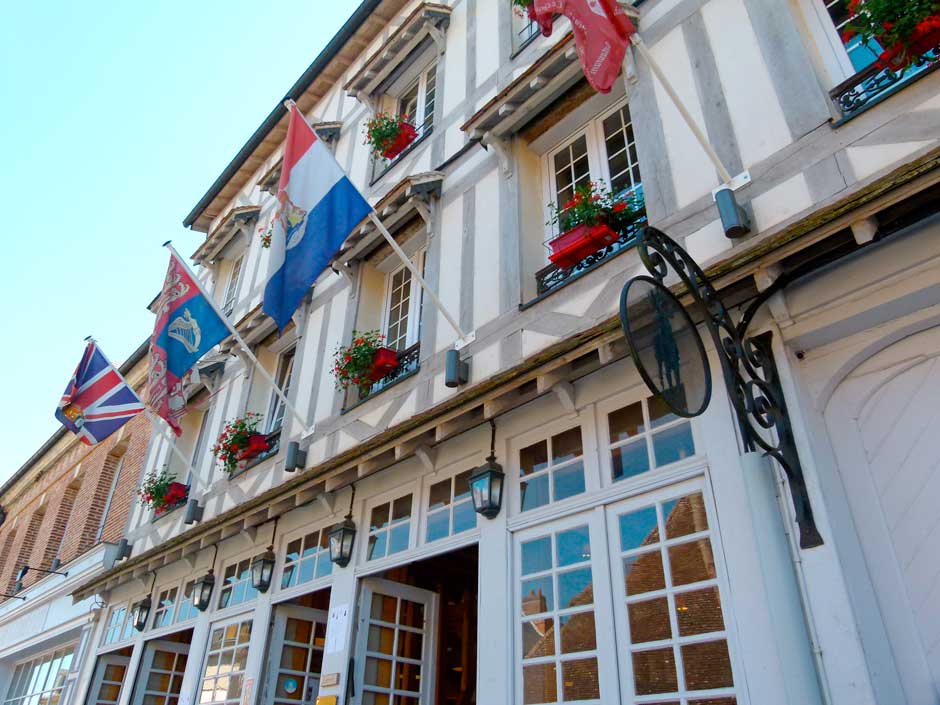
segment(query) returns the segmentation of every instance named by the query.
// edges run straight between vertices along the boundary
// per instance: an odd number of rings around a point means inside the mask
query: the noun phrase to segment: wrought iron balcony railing
[[[367,394],[358,393],[357,403],[361,402],[369,398],[403,378],[417,371],[419,365],[420,343],[417,343],[398,353],[398,365],[386,375],[378,381],[374,383]]]
[[[618,239],[613,243],[596,251],[573,266],[565,268],[552,264],[536,272],[537,295],[541,296],[561,286],[573,278],[580,275],[601,264],[635,242],[638,231],[648,223],[645,214],[639,217],[636,221],[623,229]]]
[[[900,71],[884,68],[874,62],[831,90],[829,95],[842,113],[842,122],[881,102],[913,82],[922,78],[940,67],[940,46],[921,56],[912,66]]]

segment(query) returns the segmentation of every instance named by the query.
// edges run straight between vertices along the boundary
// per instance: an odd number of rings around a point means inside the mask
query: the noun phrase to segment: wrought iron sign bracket
[[[636,246],[645,267],[665,294],[650,295],[660,324],[673,314],[662,315],[661,300],[671,296],[663,283],[671,272],[678,275],[704,316],[703,324],[711,337],[720,362],[722,374],[747,450],[759,450],[776,460],[786,475],[799,529],[800,547],[806,549],[822,545],[823,541],[815,522],[777,370],[770,347],[769,335],[748,337],[746,330],[756,311],[772,294],[793,280],[793,276],[782,278],[753,302],[739,323],[735,324],[719,295],[691,256],[665,233],[649,226],[640,233]],[[627,293],[632,283],[648,277],[640,277],[627,283],[621,296],[621,317],[631,354],[644,379],[654,394],[675,410],[675,399],[657,389],[643,363],[631,326],[631,317],[627,304]],[[685,416],[693,416],[703,412],[708,400],[706,395],[703,404],[693,412],[676,411]],[[662,347],[662,335],[657,333],[658,346]],[[672,329],[667,326],[666,336],[672,338]],[[702,360],[706,370],[708,360]]]

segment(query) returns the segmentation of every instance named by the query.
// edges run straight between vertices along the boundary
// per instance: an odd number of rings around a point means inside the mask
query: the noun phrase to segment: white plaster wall
[[[500,257],[500,199],[499,186],[500,172],[498,168],[492,170],[478,181],[475,188],[475,231],[473,235],[474,259],[473,296],[473,324],[476,329],[500,313],[498,293],[502,276]]]
[[[439,283],[438,294],[444,306],[451,312],[460,311],[460,277],[446,274],[458,271],[462,253],[463,219],[463,198],[456,198],[450,203],[444,206],[441,219],[440,248],[441,275]],[[437,337],[435,350],[440,351],[452,344],[458,336],[443,316],[437,313]]]

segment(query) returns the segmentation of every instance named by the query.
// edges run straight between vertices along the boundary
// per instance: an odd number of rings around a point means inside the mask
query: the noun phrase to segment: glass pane
[[[371,619],[392,623],[396,623],[396,616],[397,602],[395,598],[379,594],[373,594],[372,598]]]
[[[659,539],[659,534],[655,507],[649,507],[619,516],[620,542],[621,551],[628,551],[639,547],[657,543]]]
[[[276,688],[276,697],[294,700],[300,700],[302,697],[302,686],[300,680],[297,676],[280,674],[277,679]]]
[[[171,675],[157,672],[151,672],[147,680],[146,689],[152,691],[164,692],[165,693],[169,691],[170,681],[170,676]]]
[[[422,659],[423,640],[423,636],[421,632],[400,631],[399,636],[397,654],[399,657],[416,660]]]
[[[680,417],[674,414],[662,400],[655,396],[648,399],[648,405],[651,427],[654,428],[679,419]]]
[[[171,652],[157,650],[154,652],[152,668],[164,670],[172,670],[175,660],[175,655]]]
[[[520,451],[520,467],[522,475],[526,475],[534,473],[544,469],[547,467],[548,456],[547,441],[541,441],[525,448]]]
[[[709,539],[701,539],[691,542],[669,547],[669,560],[672,577],[672,584],[677,586],[709,579],[716,577],[714,560]]]
[[[657,466],[661,466],[693,456],[695,452],[691,428],[690,424],[684,423],[653,435],[653,448]]]
[[[390,660],[367,657],[364,670],[364,681],[366,685],[373,685],[381,687],[390,687],[391,683],[391,675],[392,661]]]
[[[434,513],[428,515],[427,524],[427,536],[426,540],[429,542],[434,541],[449,535],[450,514],[445,510]]]
[[[608,414],[608,421],[611,443],[622,441],[635,436],[645,431],[641,402],[637,402],[628,406]]]
[[[557,563],[559,567],[570,565],[590,560],[591,552],[589,530],[586,526],[560,532],[556,535]]]
[[[547,474],[536,477],[531,480],[521,482],[521,511],[527,511],[550,503],[549,494],[549,478]]]
[[[102,684],[99,690],[98,701],[116,702],[118,700],[120,693],[120,686],[115,684]]]
[[[707,530],[708,526],[702,493],[697,493],[692,495],[668,502],[663,505],[663,513],[666,526],[666,532],[667,538],[675,538]]]
[[[682,646],[682,655],[687,690],[702,690],[733,686],[733,681],[730,662],[726,642],[722,640],[713,642],[686,645]]]
[[[248,651],[248,646],[240,646],[234,650],[233,665],[233,670],[243,670],[246,668]]]
[[[553,472],[554,496],[555,501],[559,501],[585,492],[585,483],[582,463],[578,462],[572,465],[557,470]]]
[[[392,521],[395,521],[408,518],[411,516],[412,503],[412,494],[407,494],[409,495],[394,500],[392,514]]]
[[[307,661],[307,649],[294,646],[289,646],[285,645],[282,650],[280,668],[297,671],[304,671]]]
[[[396,666],[395,683],[396,688],[412,692],[419,692],[420,688],[421,670],[420,665],[403,662],[397,662]]]
[[[600,699],[597,659],[593,658],[562,662],[563,701],[569,701]]]
[[[454,502],[464,498],[469,498],[470,494],[469,479],[474,471],[469,470],[455,476],[454,481]]]
[[[592,572],[591,567],[587,567],[571,571],[560,573],[558,577],[559,607],[561,609],[583,605],[593,604],[593,591]]]
[[[581,433],[580,427],[575,427],[552,437],[552,459],[554,465],[582,455],[583,451]]]
[[[365,692],[363,695],[363,705],[389,705],[390,699],[388,695],[380,693]]]
[[[685,636],[724,630],[723,619],[719,595],[717,586],[678,594],[675,597],[679,634]]]
[[[671,630],[667,598],[664,597],[646,601],[632,603],[628,604],[628,615],[631,643],[635,644],[671,638]]]
[[[288,618],[285,630],[285,640],[292,642],[305,644],[309,643],[312,632],[313,624],[311,621],[292,618]]]
[[[523,704],[532,705],[543,703],[553,703],[557,701],[556,667],[554,663],[523,666]]]
[[[523,659],[554,655],[555,651],[554,636],[554,623],[552,619],[539,619],[522,623]]]
[[[635,595],[665,588],[665,580],[661,554],[658,550],[629,557],[624,559],[624,578],[626,595]]]
[[[475,528],[477,524],[477,515],[472,504],[469,500],[462,503],[455,505],[453,510],[454,514],[454,524],[453,531],[455,534]]]
[[[612,479],[619,480],[635,476],[649,470],[649,458],[646,439],[636,441],[611,450]]]
[[[589,611],[577,614],[562,616],[560,620],[561,653],[571,653],[592,650],[596,649],[596,634],[594,612]]]
[[[401,612],[399,622],[401,625],[420,629],[424,628],[424,606],[423,604],[403,599],[401,601]]]
[[[449,479],[433,484],[430,489],[428,509],[433,510],[449,505],[451,500],[451,480]]]
[[[372,509],[370,527],[370,531],[384,527],[388,524],[390,504],[383,504]]]
[[[522,615],[531,615],[543,613],[554,609],[553,585],[551,575],[522,582]]]
[[[678,690],[678,685],[674,654],[672,647],[668,647],[649,651],[633,652],[632,657],[634,674],[634,687],[636,694],[641,695],[674,692]]]
[[[367,557],[370,560],[384,557],[386,554],[387,532],[383,532],[370,536],[369,539]]]
[[[526,542],[522,544],[521,549],[522,575],[527,575],[532,573],[541,572],[552,568],[552,546],[550,537],[544,537],[538,539]]]
[[[389,533],[389,548],[388,553],[393,554],[407,549],[409,544],[410,524],[404,523],[393,527]]]

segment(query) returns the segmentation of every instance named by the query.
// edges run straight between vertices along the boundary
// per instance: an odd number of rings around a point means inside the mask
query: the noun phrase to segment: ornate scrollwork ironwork
[[[768,340],[746,336],[746,329],[754,311],[747,311],[740,324],[735,324],[724,304],[702,270],[687,252],[662,231],[648,226],[640,232],[635,246],[646,269],[662,284],[672,271],[679,276],[704,315],[704,323],[717,351],[726,385],[748,450],[759,449],[776,460],[787,475],[800,534],[801,548],[820,546],[823,542],[815,523],[776,368]],[[759,305],[766,299],[762,297],[754,304]],[[774,431],[773,439],[767,431]]]

